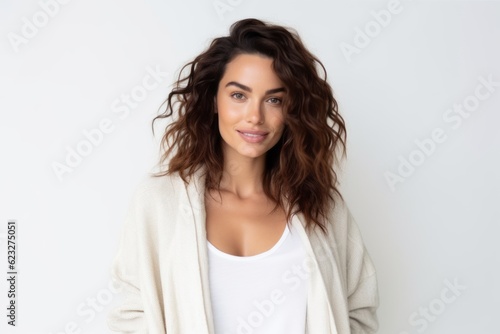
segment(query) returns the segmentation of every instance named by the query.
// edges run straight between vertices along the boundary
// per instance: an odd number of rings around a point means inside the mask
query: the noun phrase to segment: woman
[[[345,127],[321,62],[306,49],[295,31],[253,19],[245,19],[232,24],[229,36],[214,39],[207,50],[183,67],[176,86],[168,96],[165,111],[154,119],[170,118],[177,111],[176,117],[166,128],[162,140],[163,154],[159,162],[169,161],[166,169],[146,178],[135,192],[113,267],[113,277],[125,287],[126,300],[109,314],[109,326],[112,330],[129,333],[187,334],[266,333],[280,334],[375,333],[378,328],[376,312],[379,301],[375,268],[364,246],[360,232],[337,187],[337,178],[333,167],[337,148],[345,152]],[[324,79],[317,73],[318,68],[323,68]]]

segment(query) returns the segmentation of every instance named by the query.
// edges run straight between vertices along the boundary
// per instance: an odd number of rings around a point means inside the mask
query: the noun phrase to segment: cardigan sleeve
[[[347,279],[348,301],[350,324],[350,330],[351,334],[369,334],[376,333],[379,326],[376,312],[379,305],[379,299],[377,278],[374,265],[365,246],[359,229],[349,209],[346,206],[347,226]]]
[[[138,226],[142,219],[141,215],[142,209],[141,193],[138,188],[132,198],[120,236],[118,250],[112,265],[111,276],[114,283],[120,287],[124,300],[121,305],[113,309],[109,312],[107,320],[109,329],[122,333],[148,333],[148,330],[144,313],[143,302],[141,294],[141,284],[140,279],[139,256],[140,251],[138,240],[140,227]]]

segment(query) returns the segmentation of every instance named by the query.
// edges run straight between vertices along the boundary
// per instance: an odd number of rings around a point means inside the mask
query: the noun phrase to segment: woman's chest
[[[250,256],[262,253],[270,249],[276,244],[283,234],[286,226],[286,216],[284,210],[279,208],[272,212],[275,204],[263,197],[242,200],[229,196],[222,195],[222,203],[217,193],[213,197],[206,196],[205,203],[207,240],[214,246],[222,252],[238,256]]]

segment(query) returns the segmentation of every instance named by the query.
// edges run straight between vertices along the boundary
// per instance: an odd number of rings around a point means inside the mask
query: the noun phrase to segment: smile
[[[239,132],[238,130],[238,132],[243,139],[248,142],[253,143],[257,143],[261,142],[266,138],[267,134],[263,135],[260,135],[247,133]]]

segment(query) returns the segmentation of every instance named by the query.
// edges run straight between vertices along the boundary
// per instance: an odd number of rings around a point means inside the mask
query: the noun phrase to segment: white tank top
[[[210,289],[215,330],[215,334],[305,334],[305,325],[307,298],[308,274],[305,253],[300,237],[293,225],[290,230],[287,225],[279,241],[270,249],[262,253],[252,256],[241,257],[225,253],[218,249],[207,240],[209,263],[209,275]]]

